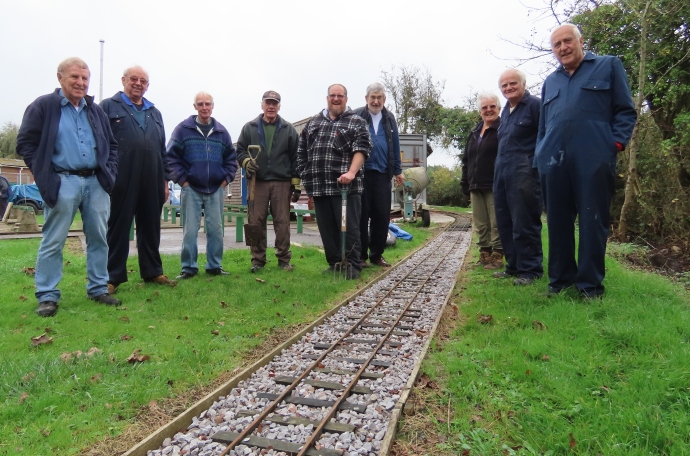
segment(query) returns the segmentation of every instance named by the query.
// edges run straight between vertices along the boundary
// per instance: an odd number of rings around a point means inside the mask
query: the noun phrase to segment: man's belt
[[[83,169],[79,170],[66,170],[65,172],[71,175],[77,175],[81,177],[89,177],[95,175],[97,171],[96,169]]]

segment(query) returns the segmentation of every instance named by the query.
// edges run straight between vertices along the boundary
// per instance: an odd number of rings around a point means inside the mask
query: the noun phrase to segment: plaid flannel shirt
[[[355,152],[363,153],[366,160],[369,156],[372,146],[366,121],[355,114],[348,108],[344,113],[335,120],[322,112],[312,117],[305,126],[300,135],[297,156],[297,169],[302,181],[302,186],[309,196],[315,197],[322,196],[340,196],[337,180],[340,176],[349,171]],[[350,194],[361,194],[363,190],[363,170],[359,169],[350,189]]]

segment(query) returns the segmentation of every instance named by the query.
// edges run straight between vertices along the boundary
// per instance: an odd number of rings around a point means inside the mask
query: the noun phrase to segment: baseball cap
[[[280,103],[281,99],[281,98],[280,94],[274,91],[270,90],[263,94],[262,100],[268,100],[266,99],[274,100]]]

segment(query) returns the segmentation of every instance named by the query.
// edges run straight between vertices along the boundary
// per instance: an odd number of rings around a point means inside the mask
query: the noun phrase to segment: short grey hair
[[[206,92],[202,91],[201,91],[197,93],[194,98],[194,105],[196,105],[198,97],[206,95],[205,96],[211,97],[210,98],[212,103],[214,102],[213,97],[212,95]]]
[[[511,68],[504,71],[503,71],[499,77],[498,84],[499,82],[499,89],[500,87],[500,80],[509,72],[513,72],[517,73],[518,77],[519,80],[522,85],[526,85],[526,75],[522,70],[515,68]]]
[[[582,37],[581,33],[579,29],[575,24],[569,23],[563,23],[558,27],[556,28],[565,27],[569,27],[571,28],[576,39],[578,40]]]
[[[477,102],[479,106],[477,107],[481,108],[481,102],[484,100],[491,100],[495,101],[496,105],[500,108],[501,104],[499,97],[494,93],[490,92],[482,92],[477,95]]]
[[[123,71],[123,77],[124,77],[128,76],[130,71],[134,69],[138,69],[142,71],[146,74],[147,79],[150,79],[148,72],[142,67],[138,65],[134,65],[127,68]]]
[[[386,96],[386,90],[384,86],[380,83],[376,82],[369,85],[366,90],[366,94],[367,98],[371,93],[382,93]]]
[[[329,86],[327,90],[327,95],[330,95],[330,89],[335,86],[339,86],[343,88],[344,92],[345,92],[344,95],[347,96],[347,90],[345,86],[341,84],[337,83]]]
[[[73,66],[77,66],[79,68],[88,70],[90,76],[90,71],[88,66],[85,61],[80,58],[76,57],[71,57],[64,60],[58,65],[57,72],[60,74],[64,75],[65,71],[69,68]]]

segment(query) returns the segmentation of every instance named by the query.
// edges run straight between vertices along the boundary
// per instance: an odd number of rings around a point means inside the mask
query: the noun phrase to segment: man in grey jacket
[[[261,105],[263,113],[253,120],[245,124],[237,142],[238,161],[245,170],[245,174],[248,179],[255,175],[254,203],[250,207],[249,219],[251,223],[260,225],[264,228],[259,245],[251,245],[251,273],[259,272],[266,264],[266,251],[267,247],[266,232],[268,209],[270,205],[275,235],[276,255],[280,269],[292,271],[290,244],[290,201],[297,202],[301,193],[296,160],[298,136],[294,127],[278,115],[281,104],[281,95],[271,90],[263,94]],[[261,147],[258,156],[250,156],[248,149],[250,145],[257,145]]]

